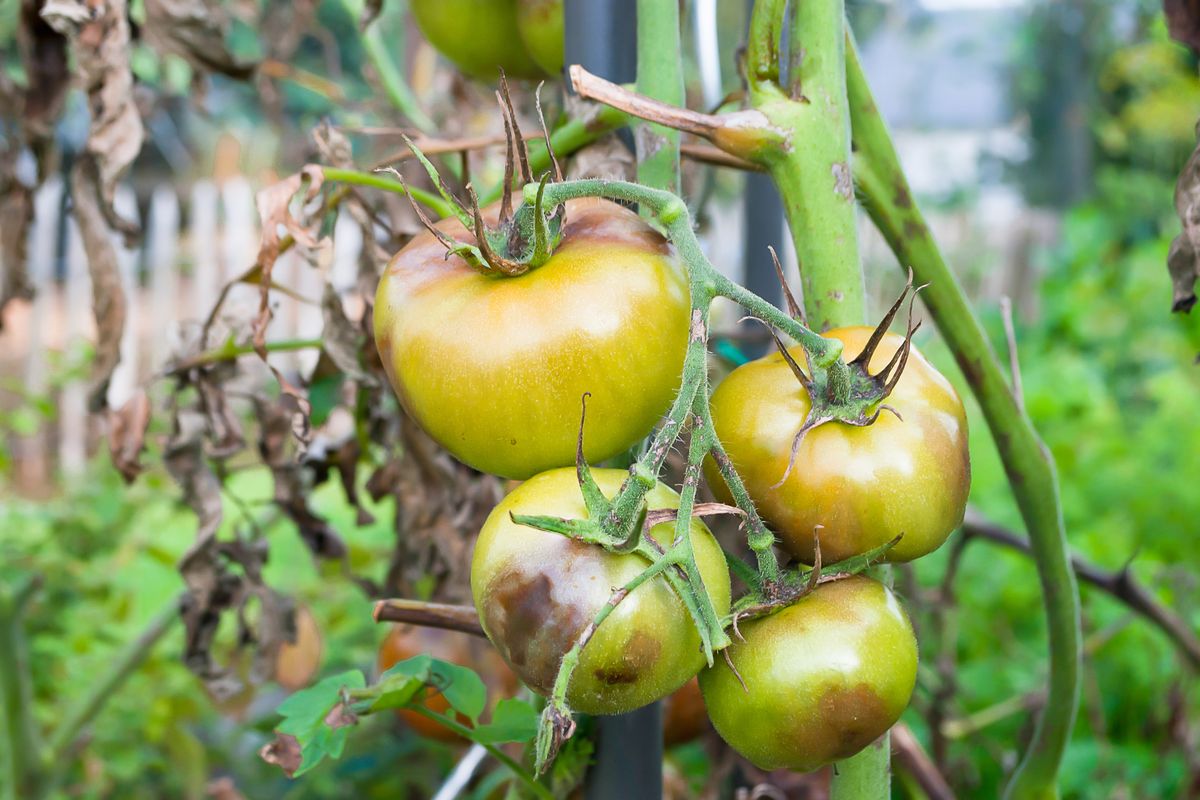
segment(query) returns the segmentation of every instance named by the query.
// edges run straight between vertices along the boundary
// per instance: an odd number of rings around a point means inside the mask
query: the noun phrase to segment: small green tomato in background
[[[476,542],[471,571],[471,593],[484,630],[511,667],[530,688],[543,695],[550,694],[562,659],[613,593],[648,566],[641,556],[608,553],[599,547],[514,523],[509,514],[547,515],[583,519],[587,513],[574,469],[564,468],[541,473],[513,490],[491,513]],[[567,691],[567,702],[574,710],[591,714],[622,714],[660,699],[679,689],[705,665],[699,633],[681,601],[661,574],[640,585],[620,602],[587,643]],[[703,522],[692,520],[691,534],[697,565],[718,616],[727,614],[730,606],[730,581],[723,552]],[[645,496],[648,509],[678,508],[678,494],[660,483]],[[624,470],[595,469],[595,479],[605,496],[614,496],[627,474]],[[657,524],[649,534],[664,547],[672,545],[674,523]]]
[[[590,393],[585,430],[585,456],[590,463],[617,456],[647,435],[678,392],[687,341],[690,303],[686,274],[667,241],[630,210],[603,199],[569,201],[561,243],[547,262],[517,277],[483,274],[455,255],[447,259],[444,246],[430,233],[414,238],[389,264],[377,290],[374,318],[376,342],[384,367],[404,408],[427,432],[458,459],[482,471],[517,479],[574,463],[583,394]],[[475,238],[453,219],[437,226],[456,239],[473,242]],[[490,223],[498,219],[498,205],[483,212]]]
[[[551,75],[558,75],[562,71],[564,64],[564,27],[563,0],[518,0],[517,9],[517,23],[521,38],[528,53],[543,71]]]
[[[412,0],[411,9],[419,28],[433,46],[467,75],[486,81],[495,81],[501,68],[510,77],[537,79],[546,76],[522,45],[517,25],[517,0]]]
[[[700,675],[700,685],[713,725],[728,744],[763,770],[789,768],[805,772],[853,755],[891,728],[908,704],[917,676],[917,644],[908,618],[893,594],[877,580],[856,576],[824,584],[789,607],[739,625],[744,641],[735,640],[728,653],[746,688],[722,658]]]
[[[894,408],[900,417],[884,409],[874,423],[864,428],[829,422],[808,432],[799,447],[792,470],[782,485],[776,486],[787,471],[793,439],[811,407],[808,395],[778,351],[736,369],[721,382],[710,400],[714,427],[757,507],[791,555],[813,564],[813,530],[821,524],[820,543],[824,563],[831,563],[869,551],[903,534],[886,559],[906,562],[936,550],[963,520],[970,482],[967,420],[963,405],[951,384],[913,347],[900,380],[884,403]],[[844,358],[849,362],[862,351],[873,330],[867,327],[847,327],[822,334],[844,342]],[[888,363],[904,339],[888,333],[872,356],[870,370],[874,375]],[[718,498],[730,503],[728,491],[711,461],[706,464],[706,476]],[[788,349],[800,366],[807,364],[801,347]]]

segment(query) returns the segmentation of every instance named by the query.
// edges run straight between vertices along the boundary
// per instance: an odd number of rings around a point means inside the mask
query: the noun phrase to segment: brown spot
[[[620,664],[594,670],[595,677],[603,683],[610,685],[633,684],[657,662],[661,649],[661,643],[654,637],[641,630],[637,630],[630,639],[627,645]]]
[[[913,205],[911,195],[908,188],[901,179],[897,179],[895,186],[894,202],[897,207],[905,209],[911,209]]]
[[[881,735],[894,721],[882,699],[865,682],[851,688],[830,688],[818,700],[817,726],[813,726],[811,718],[804,720],[794,736],[799,751],[807,754],[816,763],[841,760],[857,753]]]
[[[927,230],[924,224],[915,220],[910,219],[905,221],[904,226],[904,234],[907,239],[911,240],[923,238],[927,235]]]
[[[517,441],[515,438],[511,438],[510,441],[510,445],[514,445],[514,447],[517,443]]]
[[[531,687],[544,693],[552,689],[559,660],[571,646],[587,623],[586,619],[570,606],[556,604],[550,578],[544,573],[527,574],[518,567],[498,573],[489,585],[486,595],[489,599],[483,611],[485,627],[506,660]]]

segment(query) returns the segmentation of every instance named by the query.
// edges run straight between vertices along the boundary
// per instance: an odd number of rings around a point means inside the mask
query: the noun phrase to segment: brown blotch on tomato
[[[762,769],[790,768],[806,772],[853,755],[888,730],[907,706],[916,680],[917,644],[908,618],[890,590],[872,579],[856,576],[824,584],[789,607],[739,625],[744,641],[735,641],[727,651],[737,674],[721,659],[700,675],[700,685],[709,714],[719,734],[736,750]]]
[[[542,695],[551,691],[562,659],[614,592],[649,566],[642,556],[617,554],[561,536],[514,523],[510,514],[544,515],[572,519],[583,518],[587,513],[574,468],[564,468],[541,473],[517,487],[492,511],[476,542],[471,571],[472,594],[485,632],[522,680]],[[651,578],[624,597],[597,629],[583,650],[567,691],[567,703],[575,710],[593,715],[627,712],[664,697],[680,688],[705,665],[699,635],[689,613],[662,575]],[[729,613],[731,585],[723,552],[702,521],[691,521],[692,542],[701,576],[718,615]],[[628,474],[623,470],[600,469],[592,471],[602,492],[613,497]],[[660,483],[645,496],[650,510],[678,507],[678,494]],[[665,548],[673,542],[674,523],[657,524],[649,534]]]

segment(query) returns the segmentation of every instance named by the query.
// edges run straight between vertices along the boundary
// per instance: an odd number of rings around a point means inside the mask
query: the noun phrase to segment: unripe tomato
[[[793,439],[810,409],[810,399],[778,352],[737,368],[719,384],[710,401],[715,429],[759,510],[792,555],[812,564],[814,527],[818,525],[823,560],[827,564],[868,551],[903,534],[903,538],[888,553],[888,561],[909,561],[937,549],[963,520],[970,481],[967,422],[963,404],[952,386],[914,347],[899,382],[885,402],[897,410],[902,420],[885,409],[871,426],[857,427],[831,422],[807,432],[786,482],[774,489],[786,472]],[[861,352],[872,332],[867,326],[833,329],[823,335],[843,341],[847,361]],[[904,341],[899,335],[887,334],[871,358],[871,372],[881,370]],[[716,495],[729,503],[729,493],[713,463],[706,463],[706,476]],[[797,346],[789,350],[799,364],[805,365],[803,350]]]
[[[515,278],[482,274],[457,257],[446,258],[444,247],[430,233],[416,238],[394,257],[378,287],[374,316],[376,342],[391,383],[408,413],[455,457],[477,469],[510,478],[526,478],[543,470],[574,464],[582,395],[589,392],[584,455],[592,462],[616,456],[647,435],[674,398],[680,381],[688,331],[689,297],[685,275],[669,244],[634,213],[609,201],[591,199],[568,202],[562,242],[545,264]],[[475,241],[456,221],[443,221],[438,227],[460,240]],[[499,207],[490,208],[487,215],[495,221]]]
[[[466,74],[487,81],[495,80],[502,68],[507,76],[534,79],[545,76],[523,47],[517,25],[517,0],[411,0],[412,12],[421,31],[433,46]]]
[[[746,685],[745,690],[723,658],[700,674],[700,685],[713,725],[727,743],[761,769],[790,768],[806,772],[855,754],[892,727],[908,704],[917,676],[917,644],[908,618],[893,594],[877,581],[857,575],[823,585],[791,606],[739,626],[745,641],[734,640],[728,655]]]
[[[470,668],[478,673],[488,688],[489,709],[500,699],[513,696],[518,688],[517,678],[490,644],[476,636],[466,633],[398,623],[392,627],[378,651],[377,666],[380,674],[400,662],[421,654],[428,654],[438,659]],[[415,732],[422,736],[444,742],[457,743],[463,741],[458,735],[445,726],[414,711],[397,708],[397,714]],[[444,713],[450,705],[441,694],[430,688],[426,693],[425,707],[436,713]],[[459,721],[466,723],[467,719],[459,714]]]
[[[641,556],[617,554],[555,534],[515,524],[509,514],[549,515],[566,518],[582,518],[587,514],[574,469],[564,468],[539,474],[517,488],[496,506],[484,525],[475,546],[471,574],[472,594],[483,628],[507,662],[528,686],[542,695],[550,694],[562,659],[614,592],[648,566]],[[682,687],[705,663],[698,632],[686,608],[660,574],[639,586],[619,603],[584,648],[567,692],[567,703],[577,711],[592,714],[621,714],[662,698]],[[704,524],[693,519],[691,533],[695,555],[704,584],[719,616],[729,612],[730,582],[723,552]],[[679,495],[661,483],[646,495],[648,509],[677,508]],[[627,472],[602,468],[594,473],[601,490],[609,497],[616,493]],[[665,548],[673,543],[674,523],[655,525],[650,534]]]
[[[542,70],[551,75],[558,75],[562,71],[564,64],[564,27],[563,0],[517,0],[517,24],[521,39],[528,53]]]

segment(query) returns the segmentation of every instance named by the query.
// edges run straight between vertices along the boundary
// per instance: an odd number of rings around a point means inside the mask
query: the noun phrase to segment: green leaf
[[[497,744],[513,742],[526,742],[534,738],[538,731],[539,713],[528,702],[514,698],[500,700],[494,711],[491,722],[474,728],[470,735],[471,740],[481,744]]]
[[[433,683],[454,710],[468,717],[474,725],[486,706],[487,698],[487,688],[481,678],[471,669],[448,662],[434,659],[432,666]]]
[[[365,678],[360,670],[350,670],[327,678],[309,688],[296,692],[283,701],[277,709],[277,713],[289,719],[315,719],[320,723],[338,700],[343,688],[356,689],[365,687]]]

